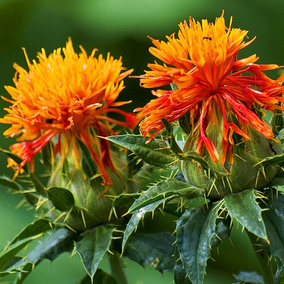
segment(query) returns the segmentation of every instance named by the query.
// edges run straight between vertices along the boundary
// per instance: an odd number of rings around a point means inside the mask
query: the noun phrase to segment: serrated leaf
[[[13,284],[19,284],[23,283],[26,278],[29,274],[34,268],[34,267],[33,263],[27,263],[23,266],[22,271],[23,272],[18,273],[17,277]]]
[[[46,259],[52,261],[56,259],[60,254],[67,251],[70,252],[72,249],[74,240],[76,240],[78,234],[68,229],[64,228],[59,228],[53,232],[46,235],[36,247],[30,252],[26,258],[26,262],[36,263],[41,260]]]
[[[132,204],[133,204],[134,201],[142,195],[139,193],[123,193],[117,196],[114,196],[113,201],[113,206],[115,207],[126,206]]]
[[[227,210],[229,214],[232,219],[236,219],[240,224],[255,235],[263,239],[267,239],[266,229],[263,221],[261,213],[261,209],[257,203],[255,194],[253,189],[249,190],[245,190],[238,193],[231,194],[224,197],[224,203]]]
[[[154,202],[143,207],[133,212],[131,217],[125,229],[122,244],[122,251],[124,251],[127,244],[129,238],[133,232],[137,229],[140,222],[145,216],[147,214],[156,210],[164,201],[159,200],[159,201]]]
[[[171,179],[167,179],[147,189],[132,205],[129,209],[129,212],[132,212],[142,207],[159,200],[163,200],[167,197],[167,200],[174,198],[178,196],[183,196],[187,198],[187,199],[191,199],[196,198],[201,196],[203,192],[203,189],[191,185],[177,180],[173,178]]]
[[[179,284],[192,284],[192,282],[186,277],[186,273],[184,269],[184,267],[180,259],[178,260],[177,260],[173,270],[174,274],[174,283]]]
[[[13,265],[10,267],[15,271],[19,271],[17,276],[19,280],[24,279],[32,270],[24,270],[26,265],[31,264],[34,269],[42,260],[47,259],[52,261],[58,257],[61,253],[66,252],[70,252],[73,248],[73,244],[77,237],[77,234],[70,230],[65,228],[60,228],[51,233],[46,235],[35,248],[31,251],[29,253],[26,257],[24,257]]]
[[[104,271],[101,269],[97,269],[97,270],[93,279],[92,281],[89,275],[87,275],[79,282],[76,284],[96,284],[94,283],[103,284],[118,284],[114,277],[108,273]]]
[[[173,132],[173,128],[170,122],[164,118],[161,119],[165,127],[168,132],[168,139],[170,146],[171,149],[177,156],[182,157],[184,156],[184,154],[182,150],[180,148],[175,139]]]
[[[36,236],[45,232],[52,229],[53,228],[52,223],[45,219],[39,219],[30,224],[26,227],[13,239],[9,245],[10,246],[17,242],[26,238]]]
[[[28,244],[32,241],[40,237],[43,234],[40,234],[36,236],[32,236],[21,240],[8,247],[8,248],[1,253],[0,258],[0,270],[2,270],[8,266],[16,254]]]
[[[17,183],[6,177],[2,177],[4,176],[0,177],[0,184],[4,186],[17,191],[21,191],[22,190],[20,186],[20,185],[17,184]]]
[[[236,280],[236,281],[240,281],[238,283],[242,284],[246,283],[255,284],[264,284],[264,282],[263,277],[254,271],[247,272],[245,271],[241,271],[239,274],[235,275],[234,276]]]
[[[274,191],[273,189],[272,194],[264,206],[267,207],[268,204],[268,210],[263,211],[263,217],[266,228],[268,238],[270,243],[271,255],[278,258],[281,262],[283,268],[284,262],[284,196],[280,193]]]
[[[268,187],[273,188],[271,187],[279,186],[283,186],[284,184],[284,173],[282,170],[281,172],[276,174],[272,180],[267,186]]]
[[[97,171],[97,166],[89,149],[83,141],[78,138],[77,137],[77,141],[82,151],[82,166],[84,171],[86,175],[90,178],[94,177],[98,172]]]
[[[173,244],[176,238],[168,232],[161,232],[159,233],[149,233],[137,234],[133,235],[129,242],[125,251],[124,255],[130,259],[143,266],[148,265],[157,270],[161,272],[172,271],[175,264],[175,261],[173,257],[174,252],[174,248]]]
[[[60,187],[49,187],[47,193],[48,191],[48,197],[51,201],[55,208],[63,212],[68,211],[75,205],[75,202],[73,194],[67,189]]]
[[[267,167],[273,165],[277,165],[282,166],[284,162],[284,154],[280,154],[278,155],[273,156],[269,157],[268,157],[262,160],[255,164],[255,166],[260,166]]]
[[[83,262],[84,267],[89,276],[93,278],[96,272],[98,267],[104,256],[107,251],[109,250],[112,239],[114,228],[104,227],[105,226],[100,226],[85,234],[82,239],[78,242],[76,242],[75,248],[77,253],[79,254]]]
[[[126,135],[109,136],[106,139],[129,150],[133,152],[145,162],[151,165],[163,167],[164,166],[174,163],[176,159],[173,153],[165,142],[161,140],[156,139],[151,140],[148,144],[147,142],[146,144],[147,138],[139,135],[128,134]]]
[[[207,260],[210,256],[210,252],[211,246],[216,242],[217,229],[216,225],[219,211],[221,205],[217,204],[209,210],[202,207],[187,210],[178,221],[176,227],[177,247],[187,276],[193,284],[199,284],[203,283],[206,270],[206,266]]]
[[[11,189],[15,190],[15,191],[23,193],[29,203],[34,206],[38,201],[38,197],[34,194],[30,192],[25,192],[25,191],[19,184],[12,180],[6,177],[2,176],[1,178],[0,176],[0,184]]]

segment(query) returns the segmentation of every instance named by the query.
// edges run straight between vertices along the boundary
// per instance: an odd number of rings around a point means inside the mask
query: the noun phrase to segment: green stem
[[[262,239],[247,231],[250,240],[254,250],[259,263],[259,264],[263,278],[265,284],[275,284],[274,275],[272,265],[271,258],[268,251],[268,246],[269,246],[266,240]]]
[[[123,267],[122,260],[117,252],[112,253],[114,254],[109,254],[109,261],[110,265],[111,273],[115,278],[117,282],[117,283],[122,284],[128,284],[128,283]]]

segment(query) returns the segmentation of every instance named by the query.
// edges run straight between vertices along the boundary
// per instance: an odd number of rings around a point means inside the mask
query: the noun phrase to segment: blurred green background
[[[108,51],[115,57],[123,56],[123,65],[129,69],[134,68],[134,75],[141,75],[147,67],[147,63],[155,61],[148,51],[151,43],[147,35],[159,39],[165,39],[165,35],[169,35],[177,31],[178,23],[189,18],[191,16],[198,20],[205,18],[213,22],[224,11],[228,24],[230,16],[233,16],[233,26],[249,30],[249,38],[257,37],[254,43],[241,52],[241,56],[248,56],[255,53],[260,57],[258,63],[276,63],[284,66],[284,0],[135,0],[0,0],[0,51],[1,73],[0,77],[1,95],[8,96],[3,85],[12,85],[12,79],[14,75],[13,63],[16,62],[26,68],[26,64],[21,48],[25,47],[30,59],[36,58],[36,54],[43,46],[48,54],[58,47],[63,47],[70,36],[77,51],[80,44],[90,53],[93,48],[98,48],[100,53],[105,55]],[[256,268],[255,258],[245,236],[238,230],[233,231],[232,242],[227,240],[220,246],[220,253],[214,252],[215,263],[209,259],[207,283],[232,283],[231,273],[235,274],[242,270],[252,270]],[[0,250],[22,228],[33,220],[34,212],[23,206],[18,207],[21,197],[7,193],[6,189],[0,187]],[[71,258],[68,254],[64,254],[52,264],[45,260],[25,282],[29,284],[39,283],[44,284],[50,283],[61,284],[74,283],[83,276],[84,272],[77,254]],[[173,277],[170,272],[162,275],[149,267],[143,268],[127,260],[125,264],[130,284],[165,283],[172,283]],[[139,88],[139,79],[125,79],[126,88],[121,95],[121,100],[132,99],[134,103],[128,106],[128,111],[143,105],[152,98],[150,90]],[[0,166],[1,174],[12,176],[12,172],[6,169],[6,157],[0,155]],[[3,136],[0,140],[0,147],[7,150],[13,139],[5,139]],[[2,100],[1,111],[1,116],[5,115],[3,109],[7,104]],[[1,133],[8,127],[4,125],[0,126]],[[10,283],[4,278],[2,283]],[[103,267],[108,267],[104,262]]]

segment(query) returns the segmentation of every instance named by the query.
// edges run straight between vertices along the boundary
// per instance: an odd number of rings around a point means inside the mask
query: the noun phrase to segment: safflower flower
[[[268,139],[273,138],[273,132],[257,113],[255,109],[263,109],[274,112],[276,109],[283,110],[282,101],[283,103],[281,80],[283,80],[283,75],[274,80],[265,75],[262,71],[278,69],[279,65],[271,64],[267,65],[255,64],[258,58],[255,54],[243,59],[237,59],[239,51],[253,42],[255,38],[247,42],[243,41],[249,31],[231,27],[232,17],[228,28],[226,27],[223,12],[221,17],[216,19],[215,23],[210,23],[206,20],[199,22],[189,18],[189,24],[185,21],[179,24],[179,29],[177,37],[173,34],[167,37],[167,41],[160,41],[150,37],[155,47],[150,47],[149,51],[163,63],[156,62],[148,65],[150,70],[145,71],[145,75],[139,76],[142,88],[157,88],[171,84],[173,86],[172,90],[159,89],[151,91],[157,98],[150,101],[146,106],[135,109],[143,119],[139,126],[145,137],[150,134],[149,141],[159,133],[165,127],[160,119],[164,118],[171,122],[185,117],[191,130],[197,132],[196,152],[202,155],[205,148],[214,162],[224,164],[228,153],[233,164],[233,147],[234,143],[233,134],[238,134],[246,141],[251,139],[248,133],[248,125]],[[222,153],[220,157],[215,144],[206,132],[210,124],[219,124],[220,116],[222,120]]]
[[[114,59],[108,52],[106,60],[102,55],[95,56],[98,49],[94,49],[89,57],[81,45],[79,55],[74,50],[71,39],[69,39],[65,47],[56,49],[48,56],[43,48],[38,55],[38,63],[34,59],[31,63],[25,49],[23,49],[28,67],[28,71],[17,64],[13,64],[16,71],[14,81],[15,86],[5,86],[12,99],[1,97],[12,105],[4,109],[9,113],[0,119],[0,123],[11,124],[11,127],[4,132],[5,137],[16,137],[19,142],[10,147],[11,151],[22,159],[22,163],[17,166],[16,176],[25,164],[30,163],[32,171],[34,166],[33,158],[50,141],[55,138],[55,155],[59,155],[61,163],[71,150],[75,154],[78,165],[80,162],[80,150],[75,138],[81,139],[88,147],[98,167],[101,176],[105,184],[111,184],[111,180],[107,172],[107,166],[115,170],[111,158],[109,142],[98,137],[117,134],[112,128],[111,124],[132,128],[136,122],[135,116],[117,108],[130,102],[129,101],[117,102],[118,95],[124,88],[124,78],[134,70],[126,70],[122,65],[122,58]],[[124,117],[125,122],[106,116],[110,113],[117,113]],[[15,162],[10,161],[9,166],[15,166]]]

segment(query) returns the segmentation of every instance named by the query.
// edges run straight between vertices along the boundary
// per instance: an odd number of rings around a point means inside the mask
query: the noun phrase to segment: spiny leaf
[[[249,231],[261,238],[267,239],[266,229],[263,221],[261,213],[261,209],[257,203],[255,194],[253,189],[249,190],[245,190],[238,193],[231,194],[224,197],[224,203],[227,210],[231,218],[235,219],[244,227]]]
[[[77,253],[79,254],[83,262],[84,267],[89,276],[93,278],[96,272],[98,267],[104,256],[107,251],[109,250],[112,239],[114,228],[104,227],[105,226],[100,226],[85,234],[82,239],[78,242],[76,242],[75,248]]]
[[[129,209],[129,212],[132,212],[142,207],[159,200],[173,198],[180,196],[184,196],[188,199],[196,198],[201,196],[203,192],[203,189],[199,188],[183,182],[179,181],[173,178],[171,179],[167,179],[159,183],[158,183],[151,187],[136,200]]]
[[[167,130],[169,135],[168,138],[171,150],[178,156],[181,157],[185,156],[184,155],[183,151],[180,148],[175,139],[173,132],[173,128],[169,121],[164,118],[162,118],[162,122]]]
[[[64,252],[68,252],[72,251],[73,247],[73,243],[77,240],[78,234],[77,234],[70,230],[65,228],[59,228],[49,234],[47,234],[33,250],[29,252],[27,256],[22,258],[17,262],[13,265],[11,265],[12,272],[18,271],[17,279],[20,281],[15,283],[22,283],[23,281],[28,275],[32,270],[27,269],[31,265],[33,269],[43,260],[46,259],[52,261],[57,258],[60,254]]]
[[[284,154],[280,154],[278,155],[272,156],[264,159],[260,161],[256,164],[254,165],[257,166],[261,166],[266,167],[272,165],[277,165],[282,166],[284,162]]]
[[[2,176],[1,178],[0,176],[0,184],[11,189],[15,190],[15,191],[23,193],[28,202],[32,205],[36,205],[38,201],[38,196],[37,198],[36,194],[30,192],[26,192],[19,184],[12,180],[6,177]]]
[[[125,206],[133,204],[134,201],[142,195],[139,193],[123,193],[121,194],[113,197],[113,205],[114,207],[118,207]]]
[[[257,284],[264,284],[264,281],[262,276],[257,273],[253,271],[248,272],[244,271],[241,271],[239,274],[235,275],[234,276],[237,282],[236,284],[238,283],[240,284],[244,283]]]
[[[284,185],[284,171],[282,170],[276,174],[272,180],[267,186],[267,187],[271,188],[276,186],[280,186]]]
[[[173,244],[176,238],[168,232],[160,232],[158,233],[143,233],[133,235],[128,244],[124,254],[127,257],[143,266],[148,265],[161,272],[172,271],[175,263],[173,256],[174,252],[174,248]]]
[[[134,231],[137,230],[138,226],[140,222],[145,216],[147,214],[156,210],[164,201],[165,200],[161,200],[154,202],[143,207],[138,210],[134,211],[127,225],[125,230],[123,239],[122,244],[122,251],[124,251],[127,244],[129,238]]]
[[[177,246],[186,274],[193,284],[199,284],[203,283],[206,270],[206,266],[207,260],[210,256],[210,250],[212,245],[216,245],[216,239],[218,234],[216,225],[218,217],[218,212],[220,208],[221,204],[219,203],[208,210],[202,207],[187,210],[178,221],[176,226]],[[178,273],[181,273],[180,269]]]
[[[45,232],[52,229],[53,227],[52,223],[51,223],[46,219],[39,219],[30,224],[26,227],[13,239],[9,245],[10,246],[21,240],[25,239],[26,238],[36,236]]]
[[[269,210],[263,211],[263,217],[266,228],[271,250],[271,255],[278,258],[281,262],[283,268],[284,264],[284,214],[283,216],[284,208],[284,196],[280,193],[274,190],[270,190],[268,194],[272,194],[263,206],[267,209],[267,205]]]
[[[73,194],[67,189],[60,187],[49,187],[47,193],[48,191],[48,197],[51,201],[55,208],[61,211],[69,211],[75,204],[75,202]]]
[[[135,153],[139,157],[145,162],[151,165],[164,167],[162,166],[168,165],[174,163],[176,159],[173,153],[165,142],[161,140],[156,139],[151,140],[148,144],[147,142],[146,144],[147,138],[139,135],[128,134],[126,135],[110,136],[106,138],[108,140],[112,142],[128,149]]]
[[[20,186],[21,185],[19,185],[15,182],[6,177],[2,177],[4,176],[0,177],[0,184],[4,186],[17,191],[21,191],[22,190]]]
[[[29,274],[34,268],[34,267],[33,263],[27,263],[22,267],[22,271],[18,273],[17,277],[13,284],[19,284],[23,283],[26,278]]]
[[[39,235],[29,237],[21,240],[8,247],[8,248],[1,253],[0,258],[0,270],[1,270],[7,266],[8,265],[9,265],[14,256],[29,243],[34,240],[41,236],[43,234],[39,234]]]
[[[97,269],[96,273],[95,274],[93,279],[91,279],[89,275],[87,275],[79,282],[76,284],[96,284],[94,283],[103,284],[118,284],[114,277],[101,269]]]

